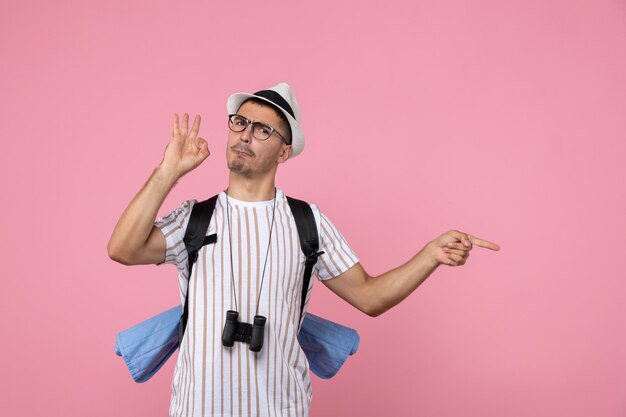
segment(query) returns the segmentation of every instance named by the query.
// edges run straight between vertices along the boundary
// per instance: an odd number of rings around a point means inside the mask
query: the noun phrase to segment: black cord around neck
[[[275,191],[273,201],[273,205],[272,218],[270,228],[268,244],[262,272],[261,282],[257,299],[257,307],[256,305],[255,315],[258,315],[259,304],[260,302],[260,297],[262,290],[267,261],[270,249],[275,216],[276,200],[277,192],[275,187]],[[230,271],[235,307],[235,311],[238,311],[234,275],[234,268],[232,252],[232,237],[230,217],[230,208],[228,194],[226,191],[226,202],[229,237],[229,247],[231,268]]]

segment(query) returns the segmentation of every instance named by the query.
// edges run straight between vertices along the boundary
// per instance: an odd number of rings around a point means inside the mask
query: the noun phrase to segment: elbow
[[[362,312],[371,317],[378,317],[390,309],[386,306],[380,303],[373,303],[366,305],[362,306],[362,308],[359,308]]]
[[[369,308],[371,309],[366,309],[362,310],[364,313],[371,317],[377,317],[381,315],[389,309],[381,308]]]
[[[371,317],[378,317],[387,311],[394,305],[389,303],[391,300],[381,296],[378,287],[374,286],[376,281],[370,277],[367,282],[368,284],[360,294],[355,305],[362,312]]]
[[[377,317],[381,315],[381,314],[385,312],[381,310],[378,310],[374,311],[366,313],[369,317]]]
[[[370,317],[377,317],[382,314],[382,312],[375,310],[362,310],[364,313]]]
[[[110,241],[108,242],[107,249],[108,255],[110,259],[118,263],[125,265],[132,265],[129,259],[119,247]]]

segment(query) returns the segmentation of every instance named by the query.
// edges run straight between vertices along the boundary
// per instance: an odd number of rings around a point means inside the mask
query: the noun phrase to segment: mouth
[[[232,151],[235,153],[240,156],[244,156],[253,157],[254,155],[251,150],[244,149],[240,147],[231,147],[231,151]]]

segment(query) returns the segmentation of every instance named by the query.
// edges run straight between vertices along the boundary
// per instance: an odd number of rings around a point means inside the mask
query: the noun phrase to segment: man
[[[300,318],[300,300],[304,260],[292,214],[281,190],[274,187],[278,165],[299,154],[304,146],[299,106],[289,85],[282,83],[254,94],[240,93],[230,96],[227,102],[229,131],[226,157],[230,172],[228,188],[219,194],[207,235],[217,234],[217,241],[202,248],[188,281],[187,254],[182,240],[195,199],[186,201],[166,216],[154,221],[160,206],[176,181],[202,163],[209,155],[207,142],[199,137],[200,117],[196,117],[190,130],[187,114],[173,119],[173,136],[165,151],[163,160],[120,218],[108,245],[109,257],[126,265],[172,263],[178,267],[181,298],[189,291],[189,316],[174,375],[170,416],[230,415],[263,416],[308,416],[311,388],[307,361],[297,341]],[[464,264],[473,245],[499,250],[497,245],[458,231],[449,231],[430,242],[407,263],[377,277],[368,276],[343,237],[326,216],[312,205],[319,233],[321,254],[314,271],[317,277],[336,294],[368,315],[377,316],[399,303],[421,284],[441,264],[455,266]],[[265,317],[264,344],[259,352],[252,352],[246,344],[235,342],[232,347],[224,346],[221,339],[227,310],[237,311],[240,322],[252,323],[256,315]]]

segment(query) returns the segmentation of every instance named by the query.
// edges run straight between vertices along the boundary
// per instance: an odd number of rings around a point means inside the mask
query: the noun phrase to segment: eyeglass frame
[[[236,113],[228,115],[228,125],[230,130],[236,133],[240,133],[246,130],[248,126],[252,125],[251,132],[251,136],[260,141],[267,141],[275,131],[278,134],[282,140],[286,145],[290,146],[290,145],[278,130],[271,126],[265,123],[261,122],[254,122],[239,114]],[[254,135],[255,127],[259,125],[270,129],[270,133],[266,139],[260,139]],[[232,124],[232,118],[235,116],[242,118],[246,123],[244,129],[238,131],[233,129],[231,126]]]

